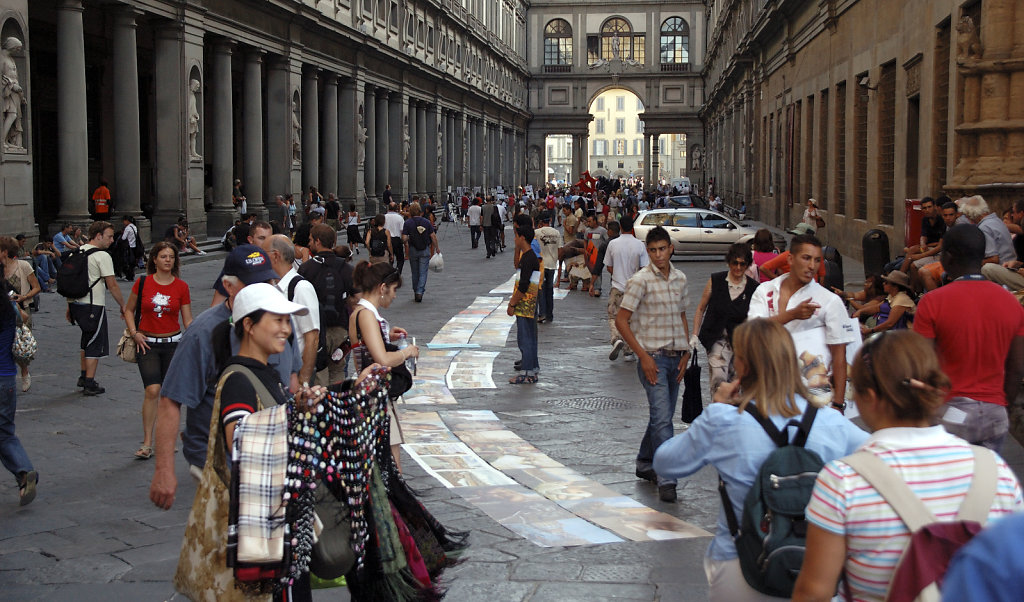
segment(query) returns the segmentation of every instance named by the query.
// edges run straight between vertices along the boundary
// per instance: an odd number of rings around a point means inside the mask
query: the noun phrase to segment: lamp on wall
[[[859,83],[860,87],[864,88],[868,90],[878,90],[878,85],[872,86],[870,84],[870,80],[868,76],[865,76],[860,79]]]

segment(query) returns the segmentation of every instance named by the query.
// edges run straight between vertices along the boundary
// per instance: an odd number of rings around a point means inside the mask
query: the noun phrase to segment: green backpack
[[[816,477],[825,464],[818,454],[804,448],[818,408],[809,404],[801,420],[792,419],[781,431],[751,403],[744,408],[762,427],[777,446],[765,460],[744,501],[742,523],[738,523],[733,506],[727,494],[724,481],[719,478],[719,488],[730,532],[734,539],[741,568],[745,579],[752,588],[764,594],[788,598],[792,596],[794,586],[803,562],[806,546],[807,524],[804,514],[811,497]],[[790,425],[798,429],[791,443],[788,433]]]

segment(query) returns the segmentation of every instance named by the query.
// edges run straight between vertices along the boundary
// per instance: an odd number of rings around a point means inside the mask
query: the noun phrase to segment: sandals
[[[144,460],[148,460],[153,456],[154,452],[153,447],[146,445],[142,445],[135,453],[134,455],[136,459]]]
[[[38,473],[35,471],[28,471],[22,475],[19,481],[19,495],[20,497],[19,506],[25,506],[32,502],[36,495],[36,487],[38,480]]]
[[[524,374],[521,374],[514,377],[509,380],[509,384],[536,384],[538,380],[537,376],[533,376]]]

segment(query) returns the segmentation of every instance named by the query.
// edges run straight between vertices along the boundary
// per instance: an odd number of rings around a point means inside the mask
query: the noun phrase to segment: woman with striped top
[[[965,441],[946,432],[942,426],[931,426],[934,416],[942,408],[950,381],[941,371],[933,345],[915,332],[903,330],[874,336],[865,343],[852,367],[852,382],[860,415],[873,433],[860,449],[871,452],[901,478],[939,521],[954,521],[970,487],[975,471],[974,449]],[[847,585],[839,589],[844,600],[884,601],[899,558],[910,539],[910,531],[890,504],[844,458],[827,463],[818,477],[806,514],[809,526],[804,563],[792,599],[796,601],[831,600],[841,574],[845,571]],[[996,455],[996,493],[988,513],[988,523],[1023,509],[1021,486],[1003,459]]]

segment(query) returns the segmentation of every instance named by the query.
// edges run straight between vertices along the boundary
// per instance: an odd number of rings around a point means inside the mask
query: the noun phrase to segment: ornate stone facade
[[[798,222],[808,196],[817,199],[828,224],[821,237],[844,252],[859,255],[863,233],[874,227],[887,232],[893,253],[903,248],[906,200],[947,193],[952,197],[980,192],[998,210],[1024,194],[1024,111],[1016,100],[1024,96],[1024,7],[1016,0],[889,2],[885,0],[835,0],[764,2],[757,0],[715,0],[710,3],[708,51],[705,74],[709,94],[700,113],[707,127],[706,165],[722,196],[734,204],[746,201],[754,217],[785,227]]]

